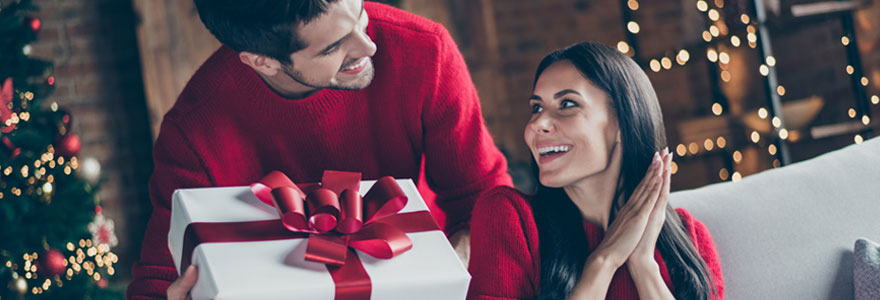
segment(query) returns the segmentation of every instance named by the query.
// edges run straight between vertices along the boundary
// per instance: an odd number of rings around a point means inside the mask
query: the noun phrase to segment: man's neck
[[[304,86],[295,81],[284,73],[280,72],[274,76],[267,76],[259,72],[256,73],[262,78],[264,83],[274,92],[280,96],[288,99],[295,100],[302,99],[312,95],[321,90],[318,88]],[[288,86],[301,86],[301,88],[292,89]]]

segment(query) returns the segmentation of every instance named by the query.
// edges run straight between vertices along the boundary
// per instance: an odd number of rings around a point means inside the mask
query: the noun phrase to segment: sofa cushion
[[[861,237],[880,241],[880,186],[880,137],[805,161],[749,176],[738,182],[726,182],[672,194],[670,200],[674,207],[684,207],[707,226],[717,246],[725,278],[725,295],[727,299],[853,299],[853,241]]]
[[[880,245],[864,238],[856,241],[854,248],[854,270],[853,275],[855,291],[855,300],[875,300],[880,299]]]

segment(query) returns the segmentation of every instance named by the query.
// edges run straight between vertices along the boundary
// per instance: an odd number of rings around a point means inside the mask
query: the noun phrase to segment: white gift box
[[[304,260],[307,238],[269,241],[206,243],[197,246],[192,255],[192,264],[198,267],[199,277],[191,292],[193,299],[311,299],[332,300],[335,296],[335,284],[325,264]],[[356,250],[371,282],[371,299],[403,299],[436,300],[465,299],[470,277],[442,231],[407,233],[413,244],[413,248],[389,260],[377,259]],[[181,189],[174,192],[169,237],[169,246],[176,268],[180,270],[184,231],[188,224],[196,222],[237,222],[279,219],[276,209],[261,202],[247,186],[236,187]],[[401,213],[429,210],[410,179],[398,179],[397,183],[409,199]],[[359,194],[364,195],[376,181],[361,181]]]

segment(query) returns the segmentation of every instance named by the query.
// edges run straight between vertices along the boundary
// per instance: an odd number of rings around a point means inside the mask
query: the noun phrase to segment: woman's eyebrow
[[[576,94],[580,96],[582,96],[580,93],[574,90],[570,89],[567,89],[563,90],[554,94],[554,98],[560,98],[568,94]]]

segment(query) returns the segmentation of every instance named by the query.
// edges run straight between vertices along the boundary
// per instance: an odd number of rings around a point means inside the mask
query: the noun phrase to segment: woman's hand
[[[666,218],[668,199],[670,188],[670,180],[671,172],[670,167],[672,156],[666,149],[660,154],[662,163],[661,172],[661,186],[658,198],[649,216],[648,222],[643,235],[641,239],[628,259],[627,264],[630,269],[634,267],[646,264],[655,263],[654,256],[657,240]]]
[[[623,265],[629,258],[644,235],[652,212],[661,193],[663,169],[665,157],[658,152],[654,157],[651,165],[648,169],[645,176],[633,192],[629,200],[620,210],[615,219],[608,228],[602,241],[591,256],[595,256],[616,269]]]
[[[196,282],[198,277],[198,271],[196,267],[191,265],[187,269],[180,277],[169,286],[166,292],[167,294],[167,299],[172,300],[176,300],[191,299],[189,293],[192,288]]]

